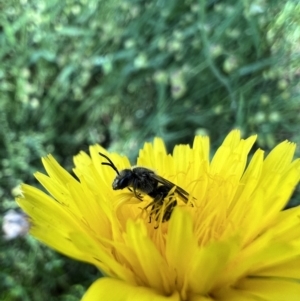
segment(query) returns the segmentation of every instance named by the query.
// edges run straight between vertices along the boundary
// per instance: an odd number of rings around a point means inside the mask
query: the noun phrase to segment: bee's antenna
[[[104,162],[100,163],[103,165],[107,165],[111,167],[115,170],[118,175],[120,175],[119,171],[118,170],[111,160],[105,155],[99,152],[99,154],[103,157],[108,160],[108,162]]]

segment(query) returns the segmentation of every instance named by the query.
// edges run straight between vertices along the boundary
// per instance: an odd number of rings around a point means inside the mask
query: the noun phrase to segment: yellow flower
[[[142,201],[136,197],[132,189],[112,190],[112,183],[117,173],[110,167],[100,163],[107,162],[98,152],[105,153],[120,171],[131,166],[128,159],[117,154],[110,154],[98,145],[90,147],[90,156],[82,152],[75,159],[75,178],[62,168],[50,154],[42,161],[49,176],[36,172],[36,177],[50,195],[28,185],[22,185],[24,197],[17,199],[20,205],[31,218],[31,233],[41,241],[62,253],[97,266],[107,276],[94,282],[82,299],[86,301],[103,300],[113,301],[120,300],[136,301],[145,300],[185,300],[198,301],[202,300],[255,301],[297,301],[300,295],[300,206],[282,212],[300,178],[300,160],[292,160],[296,145],[285,141],[274,148],[265,159],[262,149],[256,150],[247,166],[247,157],[255,141],[256,135],[244,140],[240,138],[240,132],[235,130],[230,133],[210,161],[208,137],[196,136],[192,148],[187,145],[179,145],[175,147],[172,155],[168,155],[162,140],[156,138],[152,144],[146,143],[139,155],[136,165],[148,168],[188,192],[190,196],[187,202],[182,201],[175,188],[170,191],[164,202],[170,199],[178,201],[169,221],[161,222],[166,205],[162,205],[159,212],[151,212],[151,206],[144,208],[154,200],[148,195],[141,193]]]

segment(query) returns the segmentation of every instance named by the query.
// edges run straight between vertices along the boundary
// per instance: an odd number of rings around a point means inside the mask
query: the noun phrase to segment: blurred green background
[[[50,152],[68,171],[72,169],[72,157],[81,150],[87,151],[90,144],[99,143],[111,150],[127,154],[134,163],[140,145],[158,135],[165,140],[170,150],[175,143],[190,143],[195,134],[210,134],[213,151],[232,128],[240,128],[244,136],[256,133],[260,135],[255,145],[268,151],[280,141],[288,139],[299,144],[300,100],[299,92],[300,60],[300,4],[296,1],[245,0],[241,1],[167,0],[150,1],[134,0],[60,0],[2,1],[0,3],[0,175],[1,217],[9,209],[17,208],[14,198],[21,182],[37,185],[32,173],[42,169],[40,158]],[[79,300],[85,290],[100,274],[94,267],[65,258],[28,236],[8,241],[0,237],[0,301],[71,301]],[[290,205],[299,204],[299,197],[296,191]]]

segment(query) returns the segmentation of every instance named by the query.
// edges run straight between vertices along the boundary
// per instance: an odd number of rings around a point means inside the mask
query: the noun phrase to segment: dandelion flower
[[[300,297],[300,206],[283,211],[300,178],[300,160],[292,160],[296,145],[286,141],[279,144],[265,158],[263,151],[258,148],[247,165],[249,153],[257,136],[241,139],[239,131],[235,130],[228,135],[211,160],[209,156],[209,137],[195,136],[193,146],[177,145],[171,154],[167,154],[163,141],[157,137],[152,143],[146,143],[140,151],[136,164],[150,169],[189,193],[189,201],[182,202],[173,188],[166,199],[176,198],[177,204],[168,220],[163,222],[161,218],[164,208],[160,208],[160,214],[151,220],[151,207],[147,207],[153,200],[149,195],[141,193],[141,199],[137,198],[132,189],[112,190],[112,183],[117,174],[111,167],[101,164],[105,161],[98,153],[105,153],[120,171],[131,167],[128,159],[115,153],[109,153],[99,145],[90,146],[90,156],[82,152],[74,158],[74,177],[61,167],[50,154],[42,160],[48,175],[36,173],[36,177],[49,194],[28,185],[22,185],[23,195],[17,201],[31,219],[31,234],[49,246],[68,256],[96,265],[106,276],[95,281],[83,297],[83,301],[106,300],[143,300],[200,301],[205,300],[244,301],[298,301]]]

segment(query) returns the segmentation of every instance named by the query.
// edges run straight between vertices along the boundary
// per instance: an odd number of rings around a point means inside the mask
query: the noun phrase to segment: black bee
[[[119,171],[110,159],[105,154],[98,153],[109,162],[102,162],[102,165],[108,165],[116,171],[117,175],[112,184],[112,189],[117,190],[127,188],[134,193],[135,196],[142,201],[141,193],[143,193],[150,196],[154,200],[143,209],[147,209],[151,205],[150,221],[151,223],[151,215],[155,214],[157,221],[159,218],[159,212],[164,203],[165,199],[175,186],[174,193],[169,195],[169,201],[166,206],[162,218],[162,222],[168,221],[170,219],[173,209],[178,204],[174,196],[175,191],[186,204],[187,204],[189,195],[186,191],[173,183],[158,175],[153,171],[144,167],[134,167],[131,169],[126,169]]]

